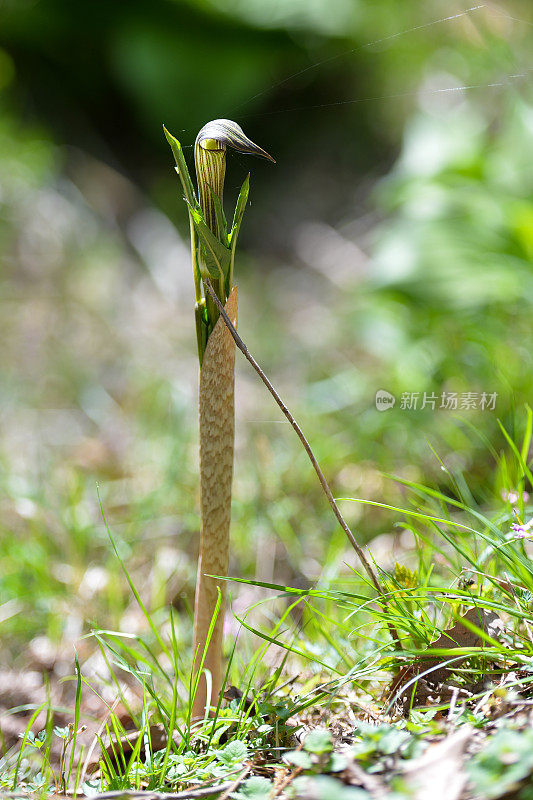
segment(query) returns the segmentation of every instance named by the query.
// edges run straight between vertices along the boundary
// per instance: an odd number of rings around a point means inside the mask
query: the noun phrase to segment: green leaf
[[[248,173],[241,187],[237,200],[231,229],[228,240],[231,250],[230,266],[228,272],[226,290],[229,294],[233,281],[233,275],[234,263],[237,240],[249,193],[249,183],[250,173]]]
[[[200,210],[189,206],[194,227],[198,236],[202,250],[202,263],[200,263],[200,269],[205,266],[211,277],[218,279],[223,275],[226,278],[231,260],[231,250],[218,240],[206,224]]]
[[[328,766],[328,771],[333,772],[338,772],[342,771],[346,769],[348,765],[348,761],[345,755],[338,753],[333,752],[331,756]]]
[[[309,733],[305,739],[304,746],[305,751],[319,755],[331,752],[333,748],[332,738],[330,732],[324,729],[317,728]]]
[[[283,759],[287,762],[303,769],[312,769],[312,762],[311,757],[308,753],[301,750],[294,750],[286,753]]]
[[[243,783],[239,790],[230,796],[235,800],[270,800],[272,785],[270,781],[263,777],[258,776],[250,778]]]
[[[176,162],[176,168],[182,184],[185,198],[190,206],[197,206],[197,202],[192,181],[188,169],[180,142],[163,126],[163,128],[166,138],[170,145]]]
[[[248,756],[248,749],[245,743],[240,740],[234,740],[227,745],[221,750],[215,753],[217,760],[228,766],[233,766],[243,762]]]
[[[502,729],[496,733],[482,751],[476,753],[466,766],[469,778],[479,795],[487,799],[500,797],[508,792],[516,789],[519,782],[529,777],[533,771],[533,732],[527,729],[520,731]],[[520,797],[528,797],[529,795],[521,794]]]
[[[250,173],[248,173],[242,185],[237,199],[229,240],[233,250],[235,249],[237,237],[239,232],[246,206],[249,194],[249,185]]]

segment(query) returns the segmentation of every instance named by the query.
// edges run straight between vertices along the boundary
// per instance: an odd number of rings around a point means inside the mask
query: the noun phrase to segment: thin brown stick
[[[279,796],[293,780],[297,777],[302,773],[303,769],[302,767],[297,767],[285,777],[276,788],[274,793],[273,798],[278,798]]]
[[[250,772],[252,768],[251,764],[248,764],[245,768],[230,786],[220,796],[217,800],[227,800],[232,793],[235,792],[240,785]]]
[[[303,767],[297,767],[283,778],[279,784],[275,788],[273,798],[278,798],[282,791],[303,771]],[[302,739],[296,749],[299,753],[303,749],[305,741]]]
[[[302,430],[274,387],[266,375],[251,354],[234,327],[209,280],[204,284],[216,304],[222,317],[238,348],[249,362],[257,373],[298,436],[316,473],[331,508],[340,525],[345,533],[376,590],[381,597],[385,607],[387,606],[383,590],[371,565],[342,515],[324,475]],[[398,648],[402,649],[397,631],[392,624],[388,623],[390,633]]]

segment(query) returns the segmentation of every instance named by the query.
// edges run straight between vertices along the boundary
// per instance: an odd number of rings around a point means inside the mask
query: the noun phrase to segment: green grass
[[[489,699],[529,697],[532,686],[533,568],[528,554],[532,544],[511,531],[512,522],[531,518],[533,507],[522,498],[502,499],[500,477],[506,475],[505,492],[522,491],[530,470],[525,460],[530,451],[533,413],[528,408],[523,416],[523,438],[515,442],[502,430],[502,449],[495,464],[496,486],[491,506],[469,505],[461,499],[468,487],[468,476],[463,476],[461,493],[455,477],[450,474],[448,492],[402,480],[407,492],[403,508],[387,507],[393,525],[411,534],[411,545],[403,548],[404,561],[381,575],[388,592],[388,615],[382,614],[371,587],[355,570],[344,587],[336,580],[306,590],[242,579],[236,584],[260,587],[266,596],[236,619],[243,628],[229,650],[228,683],[237,686],[243,696],[217,706],[214,718],[191,722],[193,679],[190,672],[191,656],[174,610],[148,611],[126,565],[116,554],[134,599],[146,621],[144,634],[136,635],[95,628],[90,637],[99,645],[109,668],[108,681],[132,713],[135,735],[132,749],[124,750],[127,732],[118,716],[111,710],[99,739],[102,750],[100,778],[85,784],[86,791],[128,789],[179,791],[192,784],[214,781],[226,782],[258,770],[262,781],[242,784],[269,796],[275,769],[289,765],[304,772],[294,791],[305,791],[306,780],[341,771],[344,756],[335,755],[334,740],[325,731],[320,742],[304,737],[304,746],[295,748],[297,732],[320,712],[319,731],[346,717],[347,699],[359,712],[349,726],[354,756],[363,768],[381,773],[399,798],[404,796],[398,769],[386,768],[386,755],[396,751],[402,763],[420,755],[427,745],[426,737],[443,735],[452,720],[455,728],[467,723],[480,729],[492,723]],[[72,729],[46,731],[36,740],[30,724],[21,748],[6,759],[2,785],[33,788],[65,780],[50,767],[46,756],[27,760],[27,751],[45,753],[53,734],[65,738],[65,759],[69,775],[82,779],[83,753],[73,761],[75,733],[80,723],[81,682],[89,683],[77,666],[77,688]],[[473,606],[480,620],[463,624],[479,641],[431,649],[442,630],[449,629]],[[451,669],[428,703],[417,695],[418,681],[444,665]],[[421,675],[408,673],[385,700],[384,688],[402,668],[435,655],[440,663],[426,665]],[[483,781],[492,782],[495,767],[480,754],[469,769]],[[483,629],[482,612],[493,612],[505,623],[503,633]],[[402,652],[394,648],[385,625],[392,617],[402,637]],[[152,746],[152,734],[158,724],[168,737],[164,748]],[[448,682],[460,693],[452,708],[449,696],[437,697]],[[371,709],[380,726],[364,724],[362,710]],[[136,699],[133,704],[123,696],[128,684]],[[511,714],[505,731],[519,730]],[[318,783],[326,798],[328,782]],[[93,681],[96,692],[104,687]]]

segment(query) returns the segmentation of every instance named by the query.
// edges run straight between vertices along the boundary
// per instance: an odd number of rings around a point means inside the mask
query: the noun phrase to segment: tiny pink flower
[[[532,518],[526,523],[513,523],[511,527],[511,532],[516,539],[526,538],[533,535],[533,518]]]

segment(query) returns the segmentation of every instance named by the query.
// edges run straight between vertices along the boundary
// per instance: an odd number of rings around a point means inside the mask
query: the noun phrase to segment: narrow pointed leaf
[[[249,185],[250,173],[248,173],[242,185],[237,199],[232,226],[228,239],[231,252],[230,264],[227,277],[226,291],[229,291],[233,282],[233,274],[236,246],[241,224],[246,207],[249,193]]]
[[[241,187],[237,200],[230,235],[230,242],[233,247],[234,245],[234,239],[237,237],[246,207],[249,194],[249,185],[250,173],[248,173]]]
[[[177,171],[183,187],[184,194],[189,206],[196,206],[197,202],[192,181],[188,169],[180,142],[163,126],[164,133],[171,147],[175,159]]]

